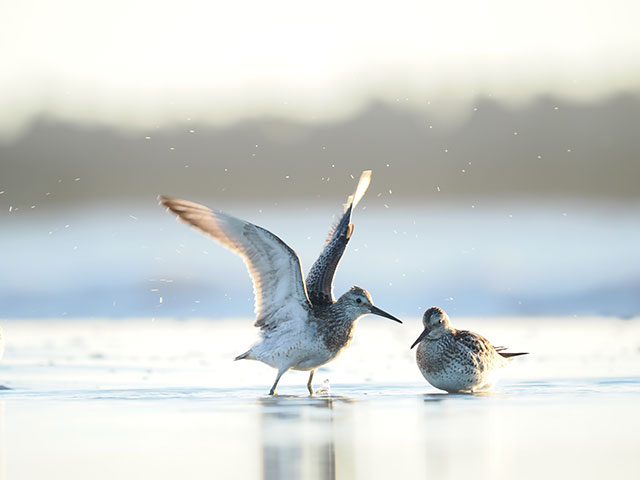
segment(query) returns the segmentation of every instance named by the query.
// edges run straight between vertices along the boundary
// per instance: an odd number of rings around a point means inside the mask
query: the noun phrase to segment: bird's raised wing
[[[298,322],[306,319],[311,306],[305,288],[299,259],[296,253],[279,238],[265,229],[219,211],[213,211],[205,206],[190,201],[162,196],[158,196],[158,201],[185,223],[193,226],[242,257],[249,271],[254,286],[256,320],[254,325],[268,331],[285,322]]]
[[[348,197],[343,216],[333,227],[330,231],[322,252],[311,268],[306,279],[306,286],[312,305],[327,305],[334,302],[333,289],[333,279],[339,262],[345,250],[353,231],[353,224],[350,223],[352,211],[364,195],[371,181],[371,171],[367,170],[362,173],[354,194]]]

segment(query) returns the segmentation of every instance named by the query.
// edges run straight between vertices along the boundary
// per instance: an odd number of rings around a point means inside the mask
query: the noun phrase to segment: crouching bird
[[[509,358],[529,354],[525,352],[515,353],[506,352],[506,347],[494,347],[487,339],[476,333],[465,330],[458,330],[453,327],[447,314],[440,307],[430,307],[423,315],[424,330],[410,348],[417,346],[416,354],[416,362],[422,374],[429,383],[439,389],[452,393],[470,393],[489,389],[495,383],[498,371],[507,364]]]

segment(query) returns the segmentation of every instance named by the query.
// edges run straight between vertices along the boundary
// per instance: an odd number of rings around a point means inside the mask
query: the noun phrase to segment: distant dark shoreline
[[[110,202],[120,199],[154,198],[160,192],[197,198],[252,199],[279,201],[340,197],[362,169],[374,170],[372,193],[393,194],[396,198],[453,199],[458,197],[527,196],[531,197],[570,196],[620,200],[640,198],[640,136],[638,132],[640,96],[623,94],[589,103],[570,102],[545,96],[520,108],[506,107],[491,99],[478,99],[466,120],[456,126],[445,127],[427,115],[398,110],[376,103],[354,118],[334,124],[308,125],[273,119],[247,121],[228,127],[187,126],[126,133],[103,127],[74,125],[42,118],[32,124],[22,137],[0,145],[0,202],[0,208],[38,203],[66,205],[82,202]]]

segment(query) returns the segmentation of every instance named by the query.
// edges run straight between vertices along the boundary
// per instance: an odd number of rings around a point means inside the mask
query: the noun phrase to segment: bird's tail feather
[[[505,352],[499,351],[498,354],[505,358],[515,357],[517,356],[526,355],[530,353],[528,352],[515,352],[517,353],[511,352]]]
[[[234,358],[234,361],[236,361],[244,359],[250,359],[253,357],[250,357],[250,351],[248,351]]]

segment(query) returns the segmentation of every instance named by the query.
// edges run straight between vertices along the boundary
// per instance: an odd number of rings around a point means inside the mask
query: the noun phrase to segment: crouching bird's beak
[[[411,349],[412,349],[419,343],[428,335],[429,331],[428,329],[424,329],[423,331],[410,348]]]

